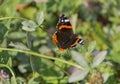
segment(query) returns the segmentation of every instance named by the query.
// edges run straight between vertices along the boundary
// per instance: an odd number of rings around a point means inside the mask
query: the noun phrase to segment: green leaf
[[[17,77],[17,82],[18,84],[22,84],[26,83],[25,79],[21,77]]]
[[[108,79],[110,75],[109,73],[104,73],[103,75],[102,73],[103,81],[104,79],[103,83],[105,83]]]
[[[41,71],[44,79],[47,80],[54,80],[59,79],[63,77],[63,72],[59,70],[55,69],[55,67],[50,67],[52,68],[47,68],[42,71]]]
[[[5,34],[6,34],[7,30],[7,28],[4,24],[0,23],[0,43],[3,42]]]
[[[112,62],[120,63],[120,59],[119,55],[120,57],[120,52],[111,51],[111,56],[107,57],[108,59],[114,61]]]
[[[79,64],[84,67],[88,67],[87,61],[86,61],[84,56],[82,54],[75,52],[77,51],[72,51],[71,54],[72,54],[72,58]]]
[[[34,19],[34,15],[36,14],[37,10],[37,8],[32,6],[28,6],[30,7],[26,7],[20,12],[23,16],[24,17],[30,19]],[[24,0],[24,1],[25,1],[26,0]],[[30,1],[31,0],[29,0],[29,1]]]
[[[94,50],[96,43],[96,41],[94,41],[90,43],[88,47],[88,52],[90,53]]]
[[[4,51],[0,52],[0,64],[7,64],[8,60],[9,60],[10,56],[7,51]]]
[[[9,67],[12,67],[12,59],[9,57],[7,64]]]
[[[113,45],[114,51],[119,52],[120,51],[120,47],[118,47],[120,44],[120,39],[116,40],[114,43],[113,41]]]
[[[44,19],[44,14],[42,10],[41,13],[40,11],[36,18],[37,24],[40,25],[43,23]]]
[[[58,67],[54,66],[52,62],[45,59],[43,59],[36,57],[32,57],[31,59],[32,63],[32,67],[34,70],[35,71],[36,71],[41,74],[41,77],[42,75],[44,79],[47,80],[51,80],[58,79],[63,77],[63,73]]]
[[[12,43],[12,42],[8,45],[17,49],[25,50],[29,50],[29,48],[27,48],[27,46],[22,43],[18,43],[20,42]]]
[[[18,68],[21,73],[26,73],[27,72],[26,67],[29,65],[27,64],[22,63],[24,64],[20,64],[19,63]]]
[[[73,73],[72,74],[69,78],[68,81],[70,83],[79,81],[84,79],[88,73],[90,71],[86,70],[78,70]]]
[[[10,33],[7,37],[11,39],[21,39],[26,37],[26,34],[23,32],[17,32],[13,31],[15,32]]]
[[[35,81],[34,78],[31,78],[28,82],[28,84],[39,84],[39,82]]]
[[[51,51],[49,47],[45,46],[41,46],[39,49],[39,52],[42,54],[49,53]]]
[[[5,79],[1,77],[0,80],[0,84],[10,84],[9,80]]]
[[[22,24],[22,26],[23,24],[22,29],[29,32],[35,31],[38,26],[37,25],[34,21],[30,20],[26,21],[23,21]]]
[[[16,82],[15,77],[12,76],[10,81],[11,83],[9,84],[16,84]]]
[[[60,80],[60,84],[67,84],[68,82],[68,76],[66,76]]]
[[[72,23],[71,21],[73,29],[77,28],[76,27],[77,19],[77,14],[73,14],[75,15],[72,15]]]
[[[95,67],[97,66],[104,60],[107,53],[107,51],[102,51],[96,55],[93,59],[93,63],[92,66]]]

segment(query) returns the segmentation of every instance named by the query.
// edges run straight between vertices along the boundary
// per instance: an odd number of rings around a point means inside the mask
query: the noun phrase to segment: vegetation
[[[119,73],[120,69],[120,56],[120,26],[120,0],[77,0],[73,1],[69,0],[0,0],[0,84],[104,84],[116,84],[120,83],[120,77]],[[81,35],[85,43],[82,47],[79,43],[75,48],[71,48],[67,50],[63,53],[60,53],[58,47],[53,43],[52,38],[53,33],[56,31],[56,25],[58,21],[60,14],[64,14],[69,17],[75,33]]]

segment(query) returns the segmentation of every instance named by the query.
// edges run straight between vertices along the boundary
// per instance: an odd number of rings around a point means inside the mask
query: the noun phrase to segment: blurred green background
[[[61,59],[72,61],[70,50],[68,50],[68,52],[64,54],[59,53],[58,49],[52,41],[52,36],[53,34],[56,30],[56,25],[58,21],[59,17],[59,15],[64,14],[69,18],[73,27],[74,32],[82,36],[82,37],[85,42],[85,46],[87,47],[89,46],[91,42],[96,41],[96,44],[94,50],[101,51],[106,50],[107,52],[107,56],[105,57],[105,61],[109,61],[112,65],[110,67],[102,66],[102,65],[98,68],[103,70],[103,72],[112,70],[106,84],[116,84],[120,83],[120,72],[119,74],[120,68],[120,34],[120,0],[73,0],[75,1],[69,0],[0,0],[0,47],[9,48],[15,48],[25,50],[29,50],[53,57],[57,57]],[[29,58],[28,54],[25,54],[17,52],[2,51],[0,54],[1,59],[0,63],[3,64],[9,64],[10,59],[12,62],[11,66],[16,75],[16,79],[19,79],[18,84],[21,84],[21,81],[27,81],[27,84],[67,84],[68,82],[67,83],[68,76],[65,74],[70,66],[61,62],[60,62],[53,60],[49,62],[49,60],[43,59],[37,57],[31,56],[29,60]],[[45,20],[36,28],[30,31],[24,30],[23,27],[24,26],[22,22],[30,20],[33,22],[29,23],[24,23],[27,24],[32,24],[33,27],[37,26],[36,25],[31,23],[36,23],[36,18],[41,10],[43,13],[43,15],[39,16]],[[81,53],[82,52],[83,53],[87,51],[82,50],[77,52]],[[62,69],[57,67],[58,64]],[[75,48],[71,50],[77,51]],[[83,84],[86,82],[83,79]],[[32,64],[30,60],[31,58],[32,60]],[[87,81],[89,79],[84,79]],[[79,84],[79,82],[74,83]],[[34,72],[34,76],[32,75]],[[91,84],[93,83],[88,82]],[[79,48],[78,46],[77,49]],[[53,80],[54,82],[51,81]]]

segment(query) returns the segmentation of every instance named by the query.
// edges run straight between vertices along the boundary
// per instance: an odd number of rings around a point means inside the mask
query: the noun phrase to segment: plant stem
[[[43,55],[35,52],[29,51],[25,51],[16,49],[6,48],[0,48],[0,50],[7,50],[8,51],[19,52],[32,55],[35,56],[47,59],[50,59],[55,60],[60,62],[65,63],[69,65],[74,66],[80,69],[84,70],[85,68],[77,64],[63,60],[62,60],[59,58],[57,58],[50,56]]]

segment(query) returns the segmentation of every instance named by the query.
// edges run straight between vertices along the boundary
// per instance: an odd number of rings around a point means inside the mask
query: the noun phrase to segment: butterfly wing
[[[61,15],[58,22],[56,28],[57,26],[57,31],[54,33],[53,38],[54,43],[57,45],[61,52],[65,51],[64,50],[69,48],[72,47],[76,46],[76,45],[80,40],[79,36],[76,34],[74,34],[71,23],[70,22],[68,18],[63,15]]]
[[[57,33],[56,33],[59,44],[58,45],[59,48],[63,48],[66,49],[70,47],[71,43],[68,41],[70,41],[73,34],[72,26],[69,19],[63,15],[61,15],[58,22],[57,27]]]

